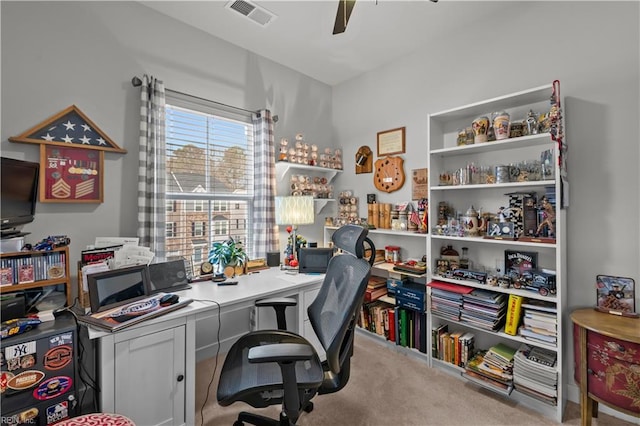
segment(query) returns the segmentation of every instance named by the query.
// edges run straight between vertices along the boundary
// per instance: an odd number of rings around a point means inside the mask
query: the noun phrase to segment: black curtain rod
[[[214,103],[228,108],[240,110],[249,113],[256,114],[260,117],[259,111],[253,111],[225,104],[220,102],[214,101],[197,96],[174,90],[166,88],[164,90],[177,94],[191,97],[208,102]],[[138,87],[142,85],[142,81],[138,76],[134,76],[131,81],[131,82],[134,87]],[[277,118],[274,116],[274,122],[277,122]]]

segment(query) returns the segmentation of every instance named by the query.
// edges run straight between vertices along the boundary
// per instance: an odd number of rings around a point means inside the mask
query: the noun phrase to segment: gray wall
[[[268,108],[280,118],[275,127],[276,143],[282,137],[292,138],[299,132],[322,147],[335,145],[330,139],[331,89],[325,84],[171,19],[135,2],[1,2],[2,67],[1,150],[3,156],[35,161],[39,159],[39,145],[11,143],[7,138],[20,134],[73,103],[122,148],[128,150],[127,154],[105,153],[105,191],[103,204],[78,204],[38,203],[36,221],[23,228],[31,234],[26,241],[35,242],[49,235],[66,234],[71,238],[72,266],[79,257],[80,251],[97,236],[135,236],[137,227],[137,189],[139,88],[133,88],[129,80],[135,75],[151,74],[163,80],[167,88],[250,110]],[[313,239],[320,240],[323,233],[318,228]]]
[[[638,2],[534,2],[507,9],[501,19],[489,22],[480,21],[463,29],[452,23],[451,31],[432,41],[429,46],[402,59],[333,88],[333,122],[336,143],[345,147],[345,170],[354,170],[354,154],[359,146],[366,144],[375,150],[376,132],[406,125],[405,171],[427,166],[427,115],[471,103],[547,84],[559,78],[564,102],[570,188],[570,206],[567,211],[568,309],[595,305],[595,275],[604,274],[633,277],[640,284],[639,160],[640,38],[640,8]],[[354,189],[357,194],[373,193],[372,174],[352,175],[346,172],[338,179],[338,186]],[[399,191],[378,196],[384,203],[410,200],[410,184]],[[571,374],[568,378],[573,401],[577,395]],[[573,372],[571,358],[567,357],[566,371]],[[640,310],[640,291],[636,288],[636,306]],[[570,333],[568,313],[565,319],[565,332]],[[362,205],[360,213],[366,217],[366,205]],[[456,3],[463,14],[464,4]]]
[[[130,85],[131,76],[147,73],[165,80],[166,87],[247,109],[269,108],[281,118],[276,127],[276,140],[302,132],[320,146],[343,146],[345,172],[337,180],[337,189],[353,189],[361,197],[361,216],[366,216],[365,194],[374,191],[371,174],[354,175],[353,155],[360,145],[375,146],[376,131],[407,126],[406,170],[427,166],[426,114],[560,80],[564,100],[572,203],[567,213],[569,307],[593,306],[595,274],[627,275],[639,280],[640,246],[638,150],[640,18],[639,3],[532,2],[505,9],[504,19],[461,27],[451,22],[451,31],[433,39],[428,47],[393,63],[333,88],[131,2],[2,2],[2,113],[1,144],[2,155],[38,161],[37,146],[11,143],[9,139],[74,103],[128,153],[124,155],[107,153],[105,157],[105,201],[101,204],[39,204],[36,221],[25,228],[35,240],[51,234],[69,234],[74,262],[95,236],[132,235],[136,233],[136,189],[139,92]],[[409,184],[403,190],[380,197],[385,203],[409,200]],[[300,227],[304,236],[322,241],[321,224],[316,227]],[[577,400],[574,386],[570,399]]]

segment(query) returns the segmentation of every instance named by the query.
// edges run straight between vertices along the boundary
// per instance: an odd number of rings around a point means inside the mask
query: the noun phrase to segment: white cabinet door
[[[185,412],[185,326],[179,326],[116,343],[115,352],[115,380],[117,392],[115,394],[115,412],[128,416],[140,425],[181,425],[186,423]]]

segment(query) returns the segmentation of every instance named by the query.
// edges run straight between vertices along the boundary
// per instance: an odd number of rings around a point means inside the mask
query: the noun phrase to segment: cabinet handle
[[[178,374],[177,381],[180,382],[184,380],[184,375],[180,374],[179,376]]]

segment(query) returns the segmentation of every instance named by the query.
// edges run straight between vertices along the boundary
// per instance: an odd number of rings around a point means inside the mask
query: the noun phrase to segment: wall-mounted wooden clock
[[[375,161],[374,185],[378,190],[390,193],[401,188],[405,182],[404,161],[401,157],[388,156]]]

